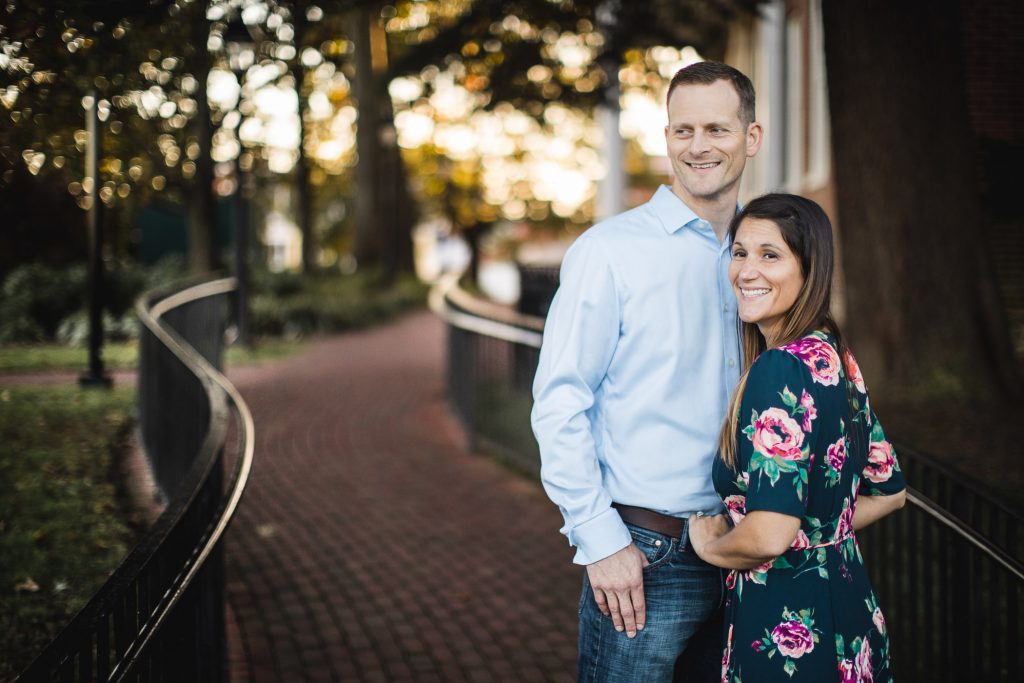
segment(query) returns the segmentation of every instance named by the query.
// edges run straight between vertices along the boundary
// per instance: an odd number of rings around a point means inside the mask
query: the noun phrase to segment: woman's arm
[[[852,523],[853,529],[857,531],[877,521],[883,517],[903,507],[906,501],[906,490],[905,489],[890,495],[858,495]]]
[[[705,517],[690,517],[689,522],[689,539],[697,554],[705,561],[712,565],[728,569],[750,569],[760,566],[786,552],[796,539],[801,523],[799,518],[781,513],[756,510],[749,513],[734,528],[730,529],[725,515]]]

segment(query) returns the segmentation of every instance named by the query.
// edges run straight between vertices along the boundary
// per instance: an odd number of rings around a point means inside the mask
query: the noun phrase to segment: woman
[[[853,532],[903,506],[906,486],[892,449],[870,407],[862,376],[829,311],[834,263],[831,226],[822,209],[812,201],[792,195],[770,194],[751,201],[731,224],[732,254],[729,275],[738,299],[746,364],[720,438],[721,458],[714,464],[713,479],[729,515],[690,518],[689,539],[701,559],[730,570],[722,680],[731,682],[796,681],[891,681],[885,622],[870,585]]]

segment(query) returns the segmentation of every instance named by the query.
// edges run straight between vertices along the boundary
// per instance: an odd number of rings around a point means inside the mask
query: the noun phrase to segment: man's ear
[[[759,150],[763,142],[764,132],[761,124],[755,121],[748,126],[746,136],[746,157],[754,157]]]

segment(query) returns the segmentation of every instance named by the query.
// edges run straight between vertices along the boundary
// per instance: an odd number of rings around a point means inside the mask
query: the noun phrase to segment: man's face
[[[675,176],[671,189],[683,199],[710,201],[725,199],[734,202],[746,158],[754,155],[761,145],[761,126],[755,122],[745,127],[741,121],[739,95],[728,81],[720,80],[708,85],[697,84],[676,86],[668,102],[669,122],[665,130],[669,159]]]

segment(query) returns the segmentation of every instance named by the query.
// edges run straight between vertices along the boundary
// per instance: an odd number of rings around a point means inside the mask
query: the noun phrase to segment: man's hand
[[[624,630],[629,638],[635,637],[638,630],[642,630],[645,624],[646,610],[644,597],[642,568],[649,564],[647,557],[632,543],[612,555],[587,566],[587,572],[597,606],[603,614],[611,616],[616,630],[620,632]]]

